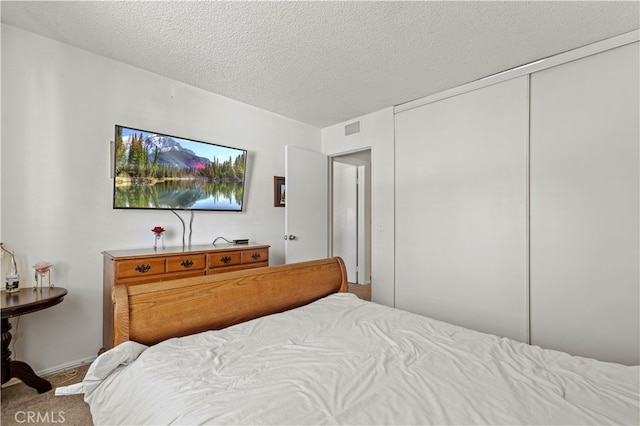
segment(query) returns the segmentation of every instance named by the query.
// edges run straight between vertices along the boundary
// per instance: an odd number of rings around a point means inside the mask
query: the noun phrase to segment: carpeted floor
[[[51,382],[53,390],[39,395],[36,390],[25,385],[21,382],[1,389],[1,422],[2,426],[32,424],[62,424],[70,426],[89,426],[93,424],[88,405],[83,401],[83,395],[55,396],[55,388],[81,382],[90,364],[88,364],[74,368],[68,369],[63,372],[44,377]]]

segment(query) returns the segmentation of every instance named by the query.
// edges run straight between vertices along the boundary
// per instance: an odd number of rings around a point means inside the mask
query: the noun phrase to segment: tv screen
[[[242,211],[244,190],[246,160],[247,154],[246,150],[193,140],[117,125],[115,127],[113,208],[118,209],[156,209],[179,210]]]

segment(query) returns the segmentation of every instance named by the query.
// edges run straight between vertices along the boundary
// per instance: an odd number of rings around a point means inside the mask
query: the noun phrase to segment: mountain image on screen
[[[114,173],[114,208],[211,210],[242,211],[246,154],[245,150],[124,127],[116,126]]]
[[[178,142],[171,137],[157,134],[145,136],[141,143],[149,158],[154,158],[157,149],[159,157],[158,164],[179,168],[186,168],[203,169],[212,162],[209,159],[196,155],[192,150],[185,148]],[[128,155],[130,148],[133,136],[130,136],[125,139],[123,137],[123,142],[125,149],[125,155]]]

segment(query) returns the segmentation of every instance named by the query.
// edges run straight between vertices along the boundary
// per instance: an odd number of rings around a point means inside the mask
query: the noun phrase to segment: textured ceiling
[[[249,104],[319,127],[324,127],[431,94],[555,54],[640,28],[639,1],[619,2],[532,1],[494,2],[423,1],[419,2],[215,2],[64,1],[21,2],[1,1],[2,22]]]

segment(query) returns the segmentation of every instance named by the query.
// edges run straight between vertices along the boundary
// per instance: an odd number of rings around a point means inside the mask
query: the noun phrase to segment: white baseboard
[[[92,362],[97,358],[97,354],[93,356],[89,357],[64,364],[42,370],[36,372],[37,375],[41,377],[50,375],[56,373],[61,372],[67,369],[80,366]]]
[[[97,355],[79,360],[46,369],[35,372],[37,376],[41,377],[46,376],[53,374],[62,372],[68,369],[81,366],[94,361],[97,357]],[[14,377],[12,378],[1,386],[3,388],[9,387],[22,382],[22,381]]]
[[[5,383],[1,386],[3,389],[7,387],[12,386],[21,382],[22,381],[16,378],[11,378],[10,380]]]
[[[94,361],[97,357],[96,355],[79,360],[64,364],[54,367],[42,370],[35,372],[37,376],[41,377],[63,372],[68,369],[78,367]],[[12,378],[1,386],[3,388],[9,387],[22,382],[19,378]]]

